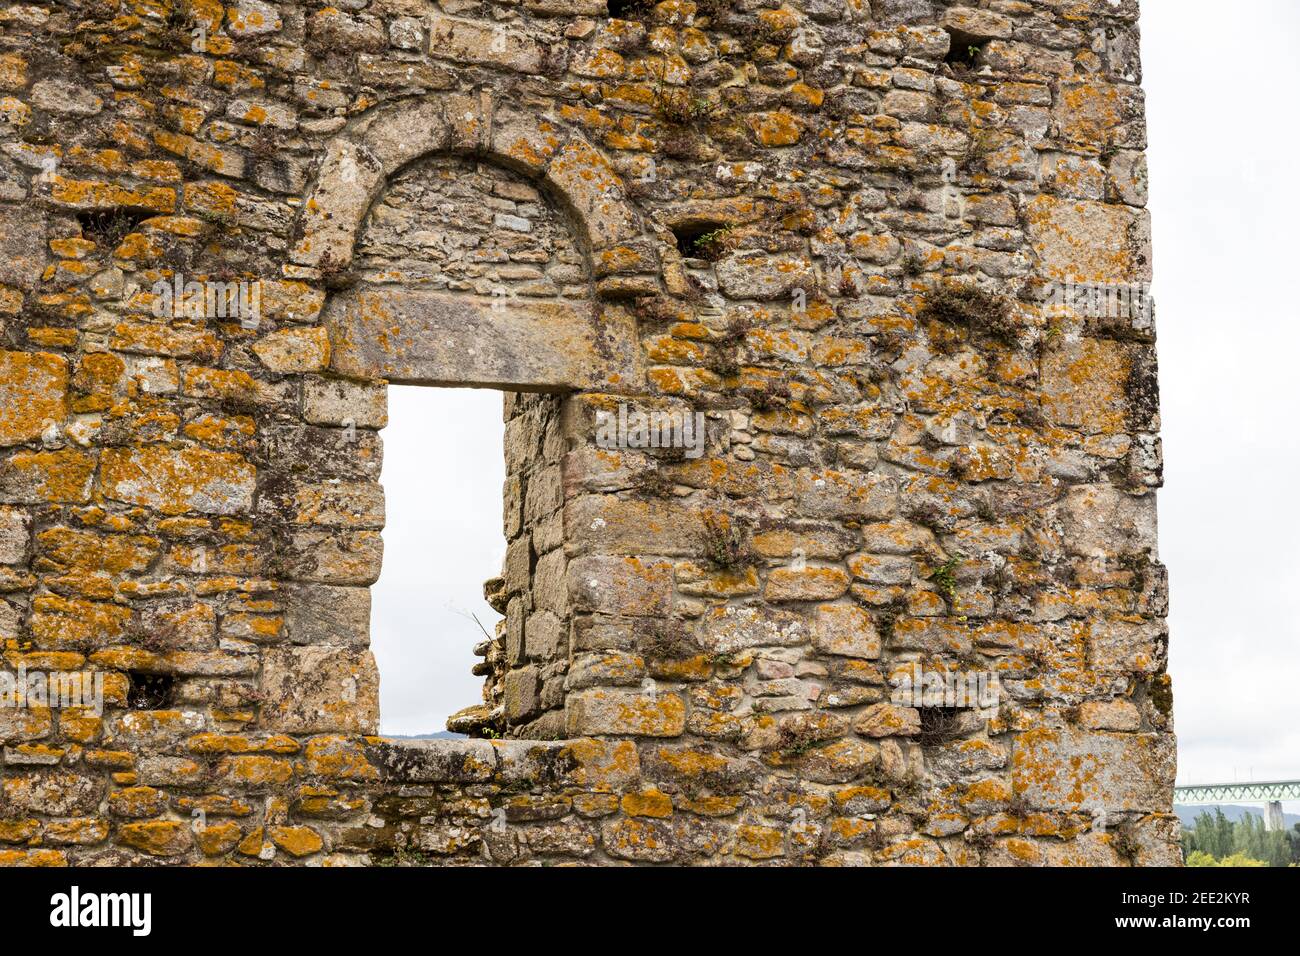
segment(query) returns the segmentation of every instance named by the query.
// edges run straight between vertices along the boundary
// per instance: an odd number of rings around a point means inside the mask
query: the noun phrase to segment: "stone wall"
[[[103,712],[37,696],[1,710],[0,863],[779,863],[964,865],[1163,864],[1178,861],[1164,572],[1156,557],[1155,492],[1161,473],[1153,324],[1147,311],[1112,306],[1151,276],[1136,0],[501,0],[70,0],[10,4],[0,11],[0,623],[8,680],[86,673],[101,681]],[[369,591],[383,559],[382,430],[388,381],[501,388],[506,397],[505,565],[486,590],[506,620],[480,651],[485,698],[452,721],[482,739],[412,743],[376,738],[378,676],[369,648]],[[661,447],[607,427],[640,414],[701,423],[689,441]],[[1092,284],[1106,299],[1054,297],[1066,282]]]

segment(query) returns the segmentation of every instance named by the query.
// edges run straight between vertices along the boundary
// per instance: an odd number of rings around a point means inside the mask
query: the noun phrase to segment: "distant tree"
[[[1235,826],[1219,807],[1215,808],[1214,826],[1216,835],[1215,840],[1216,849],[1214,853],[1216,857],[1223,858],[1231,855],[1235,844]]]
[[[1191,866],[1225,865],[1230,866],[1257,865],[1280,867],[1300,864],[1300,824],[1291,831],[1270,832],[1265,827],[1262,816],[1247,813],[1239,822],[1233,823],[1216,807],[1213,813],[1207,811],[1196,816],[1192,828],[1183,830],[1182,843],[1186,865]]]
[[[1218,859],[1228,856],[1234,851],[1234,828],[1230,820],[1223,814],[1221,809],[1216,806],[1212,815],[1209,811],[1203,812],[1196,817],[1193,826],[1190,844],[1193,851],[1200,851]]]
[[[1255,859],[1266,859],[1266,835],[1261,818],[1251,814],[1247,814],[1236,824],[1234,835],[1233,850]]]
[[[1255,814],[1248,814],[1235,826],[1234,851],[1253,859],[1265,861],[1269,866],[1284,867],[1291,863],[1292,853],[1291,842],[1287,833],[1283,831],[1268,831],[1265,826],[1263,817]]]

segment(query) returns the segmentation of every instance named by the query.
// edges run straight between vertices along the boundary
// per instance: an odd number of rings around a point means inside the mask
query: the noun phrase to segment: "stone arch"
[[[334,346],[334,371],[354,377],[450,385],[490,386],[520,390],[598,389],[620,391],[635,387],[642,377],[635,322],[625,300],[659,290],[659,245],[627,198],[621,179],[604,156],[575,130],[512,107],[497,105],[487,91],[399,104],[376,111],[331,141],[301,214],[298,240],[290,256],[295,265],[331,273],[351,266],[359,231],[371,207],[395,174],[426,156],[444,154],[475,157],[534,180],[565,211],[589,260],[594,300],[581,309],[534,305],[492,309],[493,303],[424,292],[402,293],[354,288],[335,295],[325,317]],[[420,328],[418,336],[402,334]]]

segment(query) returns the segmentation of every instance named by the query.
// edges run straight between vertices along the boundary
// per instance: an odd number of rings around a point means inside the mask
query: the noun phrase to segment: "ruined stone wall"
[[[968,865],[1161,864],[1178,860],[1164,570],[1157,560],[1154,500],[1161,472],[1153,326],[1148,310],[1112,306],[1151,276],[1136,0],[501,0],[71,0],[6,4],[0,18],[0,623],[7,678],[87,673],[101,681],[103,711],[34,695],[1,710],[0,863],[780,863]],[[500,388],[505,394],[504,564],[486,589],[506,620],[479,649],[486,693],[454,725],[484,739],[408,743],[380,739],[368,596],[382,563],[382,442],[388,381]],[[601,440],[611,420],[645,412],[700,424],[701,445]],[[1102,296],[1060,299],[1063,283],[1090,283]],[[949,693],[993,684],[988,700]]]

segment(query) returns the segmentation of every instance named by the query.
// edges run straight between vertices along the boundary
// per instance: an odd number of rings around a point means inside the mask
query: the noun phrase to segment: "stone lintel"
[[[547,301],[499,300],[415,289],[366,285],[337,294],[326,310],[326,324],[330,331],[334,369],[344,375],[403,383],[443,386],[493,387],[521,391],[554,391],[616,387],[637,380],[639,346],[632,317],[621,309]]]

